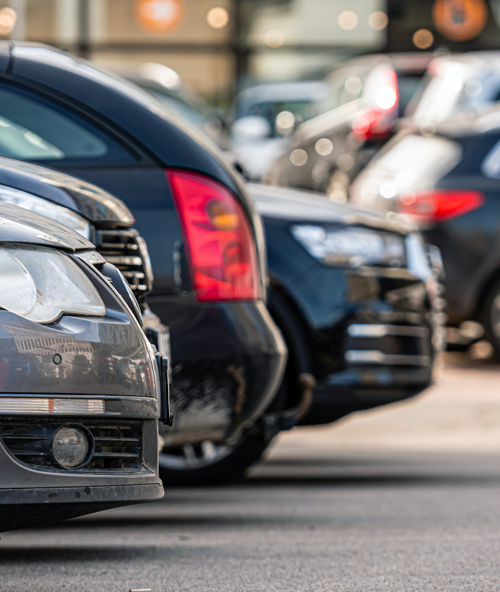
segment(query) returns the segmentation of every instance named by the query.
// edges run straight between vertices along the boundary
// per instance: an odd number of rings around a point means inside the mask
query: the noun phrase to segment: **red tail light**
[[[485,200],[484,196],[481,192],[472,190],[461,190],[457,189],[445,190],[436,189],[436,190],[417,192],[416,193],[410,192],[404,194],[399,198],[398,207],[399,212],[413,217],[417,222],[426,223],[437,223],[459,217],[478,208],[483,204]]]
[[[375,106],[369,109],[365,109],[361,114],[354,119],[352,126],[354,137],[360,141],[383,138],[389,134],[392,130],[395,113],[398,107],[399,99],[399,95],[397,75],[393,70],[386,69],[379,72],[377,76],[377,88],[372,90],[373,98]]]
[[[246,300],[259,299],[259,269],[255,241],[248,217],[237,199],[221,184],[200,174],[190,172],[168,170],[166,174],[171,186],[175,204],[179,213],[187,244],[187,256],[193,285],[199,301]]]

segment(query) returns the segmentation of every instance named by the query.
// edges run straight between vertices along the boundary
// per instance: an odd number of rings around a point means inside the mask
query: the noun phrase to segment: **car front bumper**
[[[404,270],[383,273],[376,271],[367,276],[353,271],[330,270],[332,285],[345,286],[345,291],[336,290],[342,297],[323,317],[325,321],[319,329],[310,333],[315,362],[315,374],[317,382],[310,411],[301,423],[306,425],[332,422],[352,412],[367,409],[412,397],[423,391],[432,383],[435,357],[441,346],[437,337],[442,331],[440,310],[435,307],[437,299],[434,279],[422,281]]]
[[[0,398],[0,409],[10,407],[19,410],[0,413],[0,531],[48,523],[114,507],[157,500],[163,496],[163,488],[158,476],[158,407],[155,399],[142,397],[62,396],[2,394]],[[82,427],[91,438],[90,453],[83,466],[73,469],[64,469],[58,466],[51,453],[52,436],[58,428],[67,425]],[[46,407],[46,412],[30,412],[30,408],[39,409]],[[82,414],[82,404],[90,410]]]

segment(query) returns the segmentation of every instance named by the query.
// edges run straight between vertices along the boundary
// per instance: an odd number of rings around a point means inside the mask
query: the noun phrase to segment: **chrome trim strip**
[[[101,399],[53,398],[34,398],[12,397],[0,397],[0,413],[51,415],[80,415],[105,414],[105,401]]]
[[[430,356],[418,355],[410,355],[386,354],[378,350],[348,350],[345,354],[345,359],[352,364],[373,364],[396,365],[406,365],[427,367],[431,364],[431,360]]]
[[[87,251],[82,253],[76,253],[76,256],[88,263],[92,265],[101,265],[107,262],[102,255],[96,251]]]
[[[381,338],[388,335],[427,338],[429,335],[429,329],[425,327],[398,325],[372,324],[353,324],[348,326],[347,331],[350,336],[360,338]]]

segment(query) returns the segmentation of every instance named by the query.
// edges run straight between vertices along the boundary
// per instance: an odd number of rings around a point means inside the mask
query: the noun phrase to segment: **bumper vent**
[[[97,230],[96,235],[96,247],[98,252],[110,263],[116,266],[122,273],[128,282],[137,299],[141,300],[152,288],[153,277],[151,264],[146,244],[143,238],[139,236],[138,231],[133,229],[125,230]]]
[[[19,460],[35,467],[44,467],[64,471],[54,460],[51,451],[51,445],[55,432],[64,425],[83,426],[91,436],[90,446],[91,450],[87,462],[75,471],[80,472],[133,472],[141,470],[142,460],[142,421],[75,421],[69,422],[37,420],[33,422],[13,420],[3,420],[0,426],[0,438],[11,454]]]

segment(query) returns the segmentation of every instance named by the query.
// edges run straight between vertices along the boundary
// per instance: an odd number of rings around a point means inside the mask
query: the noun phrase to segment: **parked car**
[[[332,73],[323,83],[327,86],[326,97],[316,106],[317,116],[298,126],[290,138],[288,149],[271,167],[266,179],[272,184],[320,191],[335,199],[346,201],[349,184],[370,160],[381,146],[392,136],[395,123],[404,112],[425,71],[432,56],[427,54],[392,54],[364,56],[351,60]]]
[[[302,420],[301,425],[330,423],[352,412],[392,403],[418,394],[431,384],[436,353],[442,349],[443,337],[442,315],[439,285],[429,264],[421,238],[406,225],[352,204],[336,204],[323,197],[307,192],[252,184],[248,190],[265,223],[270,281],[268,308],[285,337],[289,352],[282,405],[289,408],[298,401],[298,377],[306,373],[314,377],[316,384],[310,409]]]
[[[156,500],[163,496],[163,488],[158,476],[158,421],[161,383],[153,349],[147,340],[133,311],[103,275],[119,276],[118,270],[104,260],[91,243],[79,234],[45,217],[9,204],[0,203],[0,531],[48,523],[114,507]]]
[[[462,54],[455,54],[439,57],[431,61],[414,98],[414,104],[413,113],[409,113],[407,122],[410,126],[420,126],[428,129],[445,121],[463,116],[467,118],[472,114],[477,114],[482,110],[493,106],[500,101],[500,52],[496,51],[489,52],[473,52]]]
[[[316,115],[316,105],[325,98],[327,87],[321,81],[302,81],[297,82],[260,84],[242,91],[235,97],[233,112],[234,122],[232,126],[229,148],[241,163],[245,174],[251,180],[260,180],[267,176],[270,167],[287,149],[289,143],[287,136],[298,125]]]
[[[109,262],[119,269],[125,278],[143,313],[142,323],[149,339],[162,354],[169,357],[170,353],[168,330],[151,311],[146,304],[146,297],[152,291],[153,279],[152,267],[146,243],[133,226],[135,221],[129,209],[119,200],[107,192],[91,184],[81,180],[44,167],[0,157],[0,202],[10,203],[43,215],[73,229],[96,245],[96,249]],[[123,295],[132,309],[138,305],[129,303],[130,297],[125,290]]]
[[[426,241],[437,246],[441,250],[446,276],[444,282],[449,327],[448,339],[451,346],[466,346],[482,337],[481,323],[484,328],[486,337],[500,355],[499,309],[500,279],[500,244],[498,240],[500,225],[499,199],[500,193],[500,111],[498,107],[488,113],[450,121],[438,125],[435,131],[417,128],[402,130],[360,176],[351,188],[352,199],[357,202],[411,220],[421,231]]]
[[[265,306],[265,253],[261,224],[242,183],[218,153],[180,123],[164,105],[132,84],[66,53],[38,44],[1,42],[0,47],[0,155],[60,169],[96,184],[125,202],[136,219],[136,227],[148,243],[155,280],[152,294],[147,298],[151,308],[170,329],[172,354],[172,406],[176,419],[174,427],[162,434],[166,445],[161,454],[160,467],[163,480],[228,477],[248,467],[245,434],[264,413],[280,384],[286,357],[285,345]]]
[[[157,99],[164,103],[179,116],[213,141],[222,149],[227,149],[227,125],[225,119],[219,111],[215,109],[192,87],[182,80],[177,72],[165,65],[157,63],[147,62],[134,66],[112,63],[110,69],[134,83],[138,86],[154,95]]]

